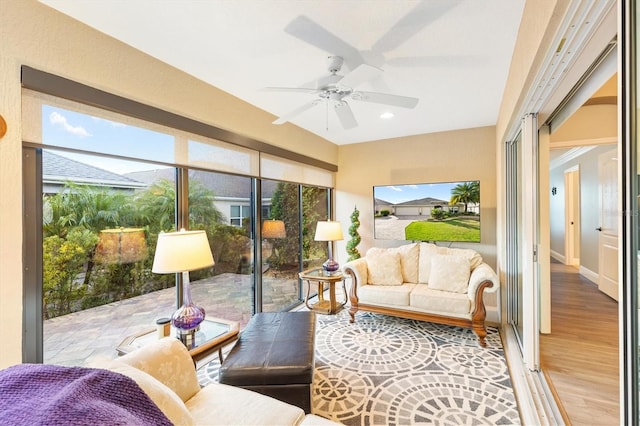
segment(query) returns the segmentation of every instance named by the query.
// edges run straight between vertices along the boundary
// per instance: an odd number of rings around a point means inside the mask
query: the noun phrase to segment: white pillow
[[[418,283],[418,265],[420,252],[418,243],[414,243],[401,246],[390,250],[396,251],[400,256],[401,271],[402,273],[404,283]]]
[[[431,268],[431,264],[433,256],[437,255],[439,247],[431,243],[423,242],[419,244],[419,264],[418,283],[428,284]]]
[[[367,251],[366,257],[368,273],[368,283],[376,285],[403,285],[403,278],[401,268],[400,256],[398,252],[390,249],[372,248]]]
[[[452,248],[445,248],[446,250],[439,253],[441,254],[458,255],[466,258],[470,261],[471,271],[472,271],[483,262],[482,256],[476,251],[472,249]]]
[[[466,257],[455,255],[439,255],[432,256],[432,260],[428,284],[428,287],[432,289],[458,293],[466,293],[468,289],[470,273],[470,261]]]

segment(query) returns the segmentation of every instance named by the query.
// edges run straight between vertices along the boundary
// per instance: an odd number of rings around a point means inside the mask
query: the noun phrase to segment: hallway
[[[580,425],[619,425],[618,306],[616,302],[598,290],[597,285],[581,276],[575,267],[567,266],[552,259],[551,264],[552,334],[540,334],[540,352],[542,369],[555,394],[564,419],[567,424]]]

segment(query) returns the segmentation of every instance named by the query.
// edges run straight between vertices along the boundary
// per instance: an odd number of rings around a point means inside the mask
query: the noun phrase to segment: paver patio
[[[83,365],[98,357],[109,357],[114,359],[117,355],[116,348],[125,337],[155,327],[155,322],[158,318],[170,317],[176,308],[176,288],[172,287],[101,306],[65,315],[44,321],[43,329],[44,337],[44,363],[67,365]],[[192,282],[191,288],[192,298],[195,303],[205,308],[208,316],[219,317],[240,322],[242,329],[252,316],[253,298],[253,280],[251,275],[227,273],[202,280]],[[298,279],[263,277],[263,311],[276,311],[284,309],[298,302]]]

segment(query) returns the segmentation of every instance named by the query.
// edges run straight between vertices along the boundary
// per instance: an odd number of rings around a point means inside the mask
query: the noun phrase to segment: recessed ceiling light
[[[380,118],[385,119],[389,119],[394,117],[394,114],[391,112],[385,112],[380,115]]]

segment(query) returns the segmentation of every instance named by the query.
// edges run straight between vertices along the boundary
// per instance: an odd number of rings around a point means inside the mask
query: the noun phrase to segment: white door
[[[618,281],[619,277],[618,264],[618,184],[617,180],[618,168],[617,150],[613,149],[599,156],[600,225],[597,229],[599,233],[599,272],[598,287],[601,291],[617,301],[618,297]]]

